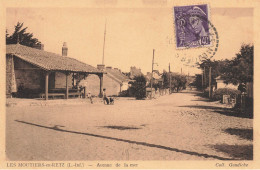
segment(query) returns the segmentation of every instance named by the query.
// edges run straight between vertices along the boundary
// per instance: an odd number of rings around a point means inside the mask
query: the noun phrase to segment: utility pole
[[[170,66],[170,62],[169,64],[169,94],[171,94],[171,75]]]
[[[107,20],[106,19],[105,24],[104,36],[103,47],[103,52],[102,65],[104,65],[104,56],[105,46],[106,32],[106,24]]]
[[[204,74],[204,70],[202,70],[202,90],[204,86],[204,78],[203,80]]]
[[[205,81],[204,85],[207,89],[207,85],[205,84],[207,84],[206,75],[206,69],[204,65],[204,83]]]
[[[152,100],[153,90],[153,85],[152,87],[153,81],[153,71],[154,61],[154,57],[155,49],[153,49],[153,55],[152,64],[152,68],[151,81],[151,98]]]
[[[209,98],[211,98],[211,65],[209,68]]]

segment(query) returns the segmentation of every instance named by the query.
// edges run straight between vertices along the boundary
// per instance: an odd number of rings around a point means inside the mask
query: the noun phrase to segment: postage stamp
[[[176,45],[177,49],[189,48],[209,46],[211,45],[211,42],[209,32],[209,11],[207,3],[202,5],[178,6],[174,7],[174,19],[175,29]]]

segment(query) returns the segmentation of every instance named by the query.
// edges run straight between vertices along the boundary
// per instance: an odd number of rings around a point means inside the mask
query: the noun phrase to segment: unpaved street
[[[167,95],[151,100],[137,100],[130,98],[121,98],[116,100],[114,105],[105,105],[96,99],[95,103],[84,102],[79,104],[69,104],[70,101],[65,104],[40,106],[8,106],[6,112],[6,151],[8,160],[183,160],[252,159],[253,141],[252,136],[253,120],[242,116],[238,116],[225,108],[226,106],[216,102],[210,102],[198,96],[196,91],[184,91],[184,92]],[[68,99],[72,101],[84,99]]]

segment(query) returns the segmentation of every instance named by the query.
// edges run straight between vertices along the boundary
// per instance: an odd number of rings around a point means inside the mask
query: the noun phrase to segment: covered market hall
[[[103,83],[103,76],[104,72],[94,67],[70,57],[67,56],[67,49],[66,44],[63,45],[62,50],[62,55],[57,54],[49,52],[43,50],[25,46],[20,44],[12,44],[10,45],[6,45],[6,92],[7,98],[13,97],[30,98],[43,98],[47,100],[50,97],[59,97],[67,99],[73,96],[78,96],[82,94],[79,90],[79,84],[80,80],[86,79],[87,75],[93,74],[98,75],[100,81],[100,85],[99,89],[100,93],[100,96],[102,96]]]

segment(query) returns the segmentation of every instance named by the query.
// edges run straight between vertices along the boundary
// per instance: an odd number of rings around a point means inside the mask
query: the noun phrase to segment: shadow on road
[[[252,141],[253,139],[253,129],[242,129],[232,128],[228,128],[223,131],[231,135],[235,135],[242,139],[244,139]]]
[[[190,91],[184,90],[186,91],[180,91],[177,93],[185,93],[198,95],[202,92],[194,91]]]
[[[253,145],[233,145],[221,144],[219,145],[212,145],[211,147],[215,149],[217,151],[222,152],[227,154],[235,160],[253,160]]]
[[[228,116],[230,116],[242,118],[246,118],[253,119],[253,115],[251,114],[243,113],[234,111],[232,108],[226,108],[213,106],[197,105],[186,105],[184,106],[178,106],[180,107],[184,107],[198,109],[205,109],[210,110],[216,113]]]
[[[28,122],[18,120],[14,120],[17,122],[39,127],[53,130],[63,132],[71,133],[75,134],[91,136],[101,138],[106,139],[123,142],[140,145],[149,147],[163,149],[165,150],[177,152],[185,154],[197,156],[207,158],[211,158],[221,160],[233,160],[233,159],[221,157],[214,155],[203,154],[195,152],[185,150],[181,150],[176,148],[173,148],[165,146],[153,144],[148,143],[144,142],[133,141],[131,140],[123,139],[112,137],[100,135],[88,133],[73,131],[60,129],[56,126],[52,127],[40,125]]]
[[[192,101],[197,101],[210,102],[216,102],[206,98],[201,98],[203,99],[191,100]]]
[[[112,129],[123,130],[133,130],[142,129],[137,127],[123,126],[102,126],[100,127]]]

